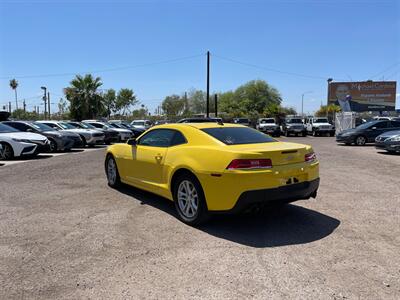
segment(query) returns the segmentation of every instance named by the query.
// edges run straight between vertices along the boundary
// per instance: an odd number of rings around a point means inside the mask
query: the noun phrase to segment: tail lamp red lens
[[[305,154],[305,161],[307,162],[311,162],[315,160],[316,160],[316,154],[313,152]]]
[[[272,163],[271,159],[235,159],[229,164],[227,168],[228,170],[241,169],[259,169],[270,168],[272,167]]]

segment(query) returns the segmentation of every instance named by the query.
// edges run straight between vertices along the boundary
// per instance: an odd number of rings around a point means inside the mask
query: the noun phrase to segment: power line
[[[395,63],[384,69],[384,70],[377,73],[369,78],[370,79],[372,79],[378,76],[383,74],[392,69],[398,65],[400,64],[400,62],[397,62]]]
[[[309,78],[314,79],[325,80],[331,76],[322,76],[310,75],[292,72],[276,69],[274,68],[261,66],[250,63],[239,61],[238,60],[225,57],[217,55],[214,54],[213,56],[220,59],[242,65],[255,68],[283,74],[299,77]],[[342,80],[344,79],[340,79],[338,80]]]
[[[77,74],[87,73],[103,73],[119,71],[130,69],[138,68],[157,65],[177,62],[191,59],[199,57],[205,54],[199,54],[195,55],[177,58],[171,59],[155,62],[135,65],[103,69],[93,70],[81,72],[58,73],[45,74],[35,75],[23,75],[19,76],[15,75],[11,76],[4,76],[0,77],[0,79],[9,79],[16,78],[20,79],[37,78],[58,77],[69,76],[73,76]]]

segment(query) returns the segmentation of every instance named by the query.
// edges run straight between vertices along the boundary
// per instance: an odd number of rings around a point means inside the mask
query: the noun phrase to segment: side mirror
[[[127,144],[131,145],[132,146],[136,146],[137,144],[137,142],[135,138],[131,138],[133,139],[128,139]]]

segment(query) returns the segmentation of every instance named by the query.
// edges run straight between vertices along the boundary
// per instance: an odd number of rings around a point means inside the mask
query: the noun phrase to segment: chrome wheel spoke
[[[198,208],[198,196],[197,191],[193,183],[187,180],[183,180],[180,184],[178,188],[178,205],[181,211],[181,212],[185,217],[190,218],[194,217],[196,215]]]

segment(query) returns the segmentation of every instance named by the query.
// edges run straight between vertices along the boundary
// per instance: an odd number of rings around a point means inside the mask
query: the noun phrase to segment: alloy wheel
[[[196,215],[198,211],[199,200],[199,196],[197,191],[193,183],[188,180],[184,180],[179,184],[178,191],[178,202],[179,208],[182,213],[186,218],[190,219],[196,217]]]
[[[8,160],[12,159],[14,155],[13,150],[8,144],[3,144],[3,148],[2,159],[7,160]]]
[[[365,137],[361,136],[358,136],[356,139],[356,143],[358,146],[362,146],[365,145],[366,141]]]
[[[109,158],[108,162],[107,163],[107,178],[110,185],[115,185],[117,178],[117,171],[116,164],[113,158]]]

